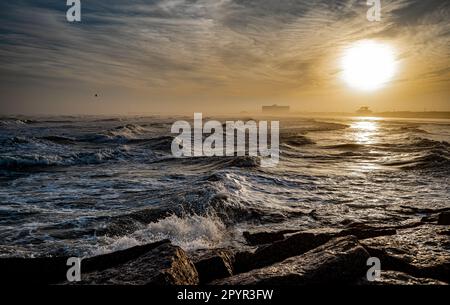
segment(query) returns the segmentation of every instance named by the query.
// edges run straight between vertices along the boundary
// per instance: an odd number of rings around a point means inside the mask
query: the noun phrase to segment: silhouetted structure
[[[288,106],[279,106],[275,104],[271,106],[263,106],[262,108],[262,112],[266,114],[284,114],[289,113],[290,109],[290,107]]]
[[[359,115],[368,115],[372,114],[372,111],[368,108],[370,107],[364,106],[359,108],[356,112]]]

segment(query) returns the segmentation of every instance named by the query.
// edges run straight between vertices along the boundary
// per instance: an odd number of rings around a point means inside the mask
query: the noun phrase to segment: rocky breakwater
[[[187,252],[167,240],[135,247],[98,256],[83,258],[81,266],[81,281],[74,284],[100,284],[113,285],[117,284],[186,285],[208,284],[217,285],[254,285],[263,284],[286,285],[321,284],[381,285],[415,284],[441,285],[450,283],[450,224],[448,220],[448,211],[441,211],[437,213],[429,213],[419,221],[411,221],[395,226],[373,226],[361,223],[351,223],[341,228],[323,228],[311,230],[296,230],[244,232],[244,237],[247,241],[246,250],[234,248],[208,249]],[[66,256],[56,258],[1,258],[2,281],[10,283],[67,284],[66,275],[68,269]],[[381,277],[375,282],[368,280],[366,275],[370,267],[366,263],[369,257],[377,257],[381,263]]]

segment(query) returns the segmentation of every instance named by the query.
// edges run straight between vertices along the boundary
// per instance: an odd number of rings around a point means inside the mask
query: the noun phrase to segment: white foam
[[[179,246],[187,251],[192,250],[218,247],[224,241],[226,232],[224,224],[215,216],[205,216],[193,215],[181,217],[173,215],[155,222],[151,223],[144,228],[137,231],[129,235],[118,238],[104,237],[103,243],[107,244],[96,249],[93,254],[97,255],[104,253],[108,253],[132,247],[138,245],[155,242],[164,239],[169,239],[174,244]]]

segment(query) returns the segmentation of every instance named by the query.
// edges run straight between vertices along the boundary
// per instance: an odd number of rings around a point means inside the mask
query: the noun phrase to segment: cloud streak
[[[7,1],[0,4],[2,22],[0,26],[0,70],[2,82],[18,87],[33,83],[47,86],[61,82],[77,82],[93,86],[118,86],[146,92],[151,96],[173,98],[205,96],[211,99],[224,96],[243,97],[281,96],[300,91],[318,93],[327,90],[340,90],[336,76],[339,72],[338,60],[343,49],[351,42],[368,38],[385,39],[398,47],[400,60],[410,67],[407,76],[398,74],[398,79],[440,85],[449,83],[450,8],[447,1],[425,1],[411,0],[383,1],[382,23],[369,23],[365,17],[367,8],[365,1],[349,0],[344,1],[242,0],[184,0],[82,1],[82,24],[70,24],[65,21],[65,1]]]

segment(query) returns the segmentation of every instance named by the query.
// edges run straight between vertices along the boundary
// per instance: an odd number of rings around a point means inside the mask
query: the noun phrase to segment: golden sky
[[[450,110],[450,2],[445,0],[403,0],[381,1],[381,22],[369,22],[366,17],[368,7],[365,0],[321,1],[267,0],[181,0],[115,1],[82,1],[82,21],[75,25],[65,20],[65,1],[51,5],[46,1],[2,1],[0,5],[0,64],[1,90],[0,113],[32,113],[53,114],[68,113],[95,114],[223,112],[258,111],[261,105],[277,103],[287,105],[297,111],[352,111],[366,104],[376,111],[403,110]],[[366,92],[352,89],[342,81],[340,59],[351,44],[364,39],[369,39],[391,46],[395,53],[397,70],[391,81],[376,91]],[[92,98],[96,92],[100,98]]]

